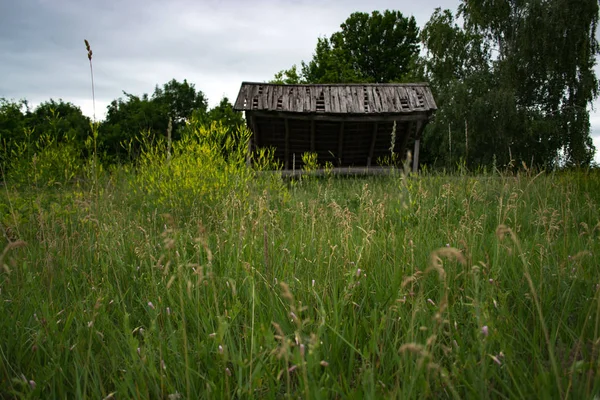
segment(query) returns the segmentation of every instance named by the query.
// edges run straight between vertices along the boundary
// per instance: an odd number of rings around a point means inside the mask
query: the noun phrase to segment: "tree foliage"
[[[411,67],[417,58],[419,50],[418,37],[419,31],[414,17],[406,17],[399,11],[387,10],[383,13],[375,11],[370,14],[359,12],[354,13],[340,26],[341,30],[332,34],[330,38],[319,38],[316,47],[312,60],[307,63],[302,62],[302,80],[311,83],[374,82],[387,82],[400,81],[411,72]]]
[[[161,87],[157,85],[151,98],[146,94],[138,96],[123,92],[125,98],[120,98],[112,101],[108,107],[106,119],[101,125],[100,138],[103,150],[110,156],[121,158],[128,152],[136,154],[137,144],[134,139],[141,132],[147,132],[150,139],[153,140],[159,137],[166,137],[170,118],[172,122],[172,134],[174,139],[178,139],[187,119],[195,112],[206,114],[207,108],[207,101],[202,91],[196,91],[195,86],[186,81],[180,82],[173,79]]]
[[[598,83],[593,70],[599,47],[595,35],[598,18],[598,4],[596,0],[532,0],[510,1],[486,0],[463,0],[459,8],[459,15],[465,22],[460,28],[450,10],[436,10],[424,28],[421,37],[427,51],[426,69],[440,108],[435,121],[426,132],[425,145],[432,151],[424,152],[425,156],[449,165],[461,158],[469,165],[491,164],[494,159],[502,165],[517,161],[551,167],[564,162],[570,165],[588,165],[593,157],[594,149],[589,132],[589,105],[598,94]],[[450,154],[452,137],[454,151]],[[558,160],[561,153],[565,159]]]

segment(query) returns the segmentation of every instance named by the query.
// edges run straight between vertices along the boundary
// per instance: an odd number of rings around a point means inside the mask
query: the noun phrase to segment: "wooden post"
[[[338,141],[338,158],[340,166],[343,164],[343,149],[344,129],[344,121],[341,121],[339,136]]]
[[[415,136],[415,141],[413,159],[413,173],[418,173],[419,158],[420,142],[420,138],[424,125],[422,121],[418,121],[417,123],[416,121]]]
[[[284,169],[289,170],[289,142],[289,121],[286,117],[285,121],[285,152]]]
[[[374,154],[374,150],[377,137],[378,126],[378,122],[375,122],[373,131],[372,135],[372,139],[368,157],[367,162],[367,167],[371,167],[371,162]]]
[[[418,172],[419,154],[419,150],[420,140],[416,138],[414,147],[413,166],[413,173],[417,173]]]

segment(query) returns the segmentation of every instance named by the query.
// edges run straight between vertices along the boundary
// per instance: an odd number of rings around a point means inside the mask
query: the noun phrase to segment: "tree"
[[[233,110],[233,105],[229,101],[227,97],[224,97],[217,106],[211,109],[207,114],[207,119],[209,123],[213,121],[217,121],[221,123],[229,132],[236,132],[245,122],[242,113],[238,111]]]
[[[196,91],[195,86],[186,81],[180,82],[173,79],[161,87],[157,85],[151,98],[146,93],[140,97],[124,92],[125,99],[121,98],[114,100],[108,107],[106,119],[101,126],[100,138],[103,150],[110,157],[122,158],[126,151],[123,147],[123,143],[129,143],[133,148],[126,150],[134,153],[138,151],[134,139],[142,132],[146,132],[150,140],[166,136],[170,118],[172,122],[172,138],[176,141],[180,136],[181,130],[194,111],[205,116],[207,107],[207,101],[202,91]]]
[[[199,110],[206,113],[207,107],[207,101],[204,95],[201,91],[196,91],[194,84],[189,84],[185,78],[182,83],[172,79],[161,88],[156,85],[152,100],[161,105],[161,107],[173,121],[174,126],[177,128],[181,127],[190,116],[194,110]]]
[[[332,34],[330,38],[318,38],[316,48],[312,59],[308,63],[302,62],[301,75],[299,81],[310,83],[391,82],[404,80],[411,73],[419,52],[419,30],[413,17],[404,17],[401,12],[386,10],[383,14],[377,11],[370,13],[355,12],[340,26],[341,30]]]
[[[127,151],[137,152],[137,145],[134,139],[142,132],[147,132],[150,138],[154,138],[158,136],[165,135],[168,125],[168,114],[164,108],[156,102],[153,102],[146,93],[140,97],[124,92],[125,99],[121,98],[112,101],[107,108],[107,113],[105,121],[101,124],[99,138],[101,150],[110,158],[115,158],[119,159],[125,156]],[[128,142],[132,144],[132,148],[127,150],[122,146]]]
[[[599,50],[595,35],[598,16],[598,3],[594,0],[527,0],[519,1],[463,0],[458,12],[465,22],[462,28],[455,23],[455,18],[449,10],[436,10],[424,28],[421,37],[427,53],[425,65],[439,107],[435,120],[426,130],[423,146],[430,150],[422,155],[430,162],[436,159],[446,165],[454,163],[461,157],[469,166],[485,164],[490,165],[494,160],[502,165],[514,161],[550,167],[555,165],[560,150],[565,149],[569,164],[588,165],[593,155],[593,147],[589,133],[589,117],[587,106],[597,95],[598,84],[593,71],[594,59]]]
[[[296,65],[294,64],[290,69],[286,70],[282,70],[275,74],[274,79],[270,81],[270,83],[281,84],[300,84],[305,83],[304,79],[299,73]]]
[[[463,0],[459,9],[464,18],[466,29],[482,35],[491,47],[497,51],[497,57],[494,61],[496,73],[504,86],[513,90],[519,108],[548,122],[557,128],[557,138],[552,142],[565,149],[569,164],[582,165],[589,164],[593,158],[594,149],[589,132],[589,114],[586,107],[598,96],[598,81],[593,70],[596,55],[600,54],[600,48],[596,36],[599,14],[598,0],[525,0],[519,1]],[[540,140],[533,136],[533,141]]]
[[[40,104],[31,113],[27,113],[26,121],[27,125],[33,132],[33,139],[37,139],[43,134],[50,134],[57,142],[68,141],[74,141],[79,149],[83,149],[85,140],[91,135],[90,118],[84,115],[79,107],[72,104],[61,99],[57,101],[51,99]]]
[[[318,39],[315,51],[312,60],[307,63],[302,62],[302,80],[308,83],[351,83],[363,81],[367,81],[368,77],[363,77],[360,72],[352,68],[352,64],[350,60],[348,52],[344,49],[341,35],[338,33],[332,35],[331,39],[323,38]]]
[[[0,97],[0,167],[4,166],[10,157],[12,152],[15,148],[16,143],[20,141],[25,140],[26,118],[24,111],[27,112],[27,102],[23,100],[18,102],[10,101]]]

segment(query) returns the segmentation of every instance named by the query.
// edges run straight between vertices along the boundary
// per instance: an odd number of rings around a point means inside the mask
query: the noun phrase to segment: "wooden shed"
[[[418,167],[419,140],[424,128],[437,108],[428,84],[320,84],[292,85],[243,82],[234,106],[235,110],[244,111],[249,128],[253,132],[252,147],[275,147],[275,157],[282,162],[285,170],[302,167],[301,155],[306,152],[317,152],[319,163],[331,162],[335,167],[348,167],[375,166],[380,158],[390,155],[393,127],[396,122],[394,152],[405,156],[409,140],[415,142],[413,170]]]

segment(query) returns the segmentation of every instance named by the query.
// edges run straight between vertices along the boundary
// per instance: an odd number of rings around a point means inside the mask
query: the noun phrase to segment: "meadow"
[[[220,152],[208,145],[206,130],[195,138],[183,139],[168,155],[161,146],[148,145],[138,163],[103,170],[92,160],[48,183],[30,166],[21,170],[34,174],[20,180],[6,175],[0,197],[0,398],[165,398],[419,398],[592,398],[600,393],[600,173],[593,171],[534,172],[523,168],[516,172],[404,174],[402,167],[389,176],[353,177],[322,176],[291,180],[249,168],[240,152]]]

